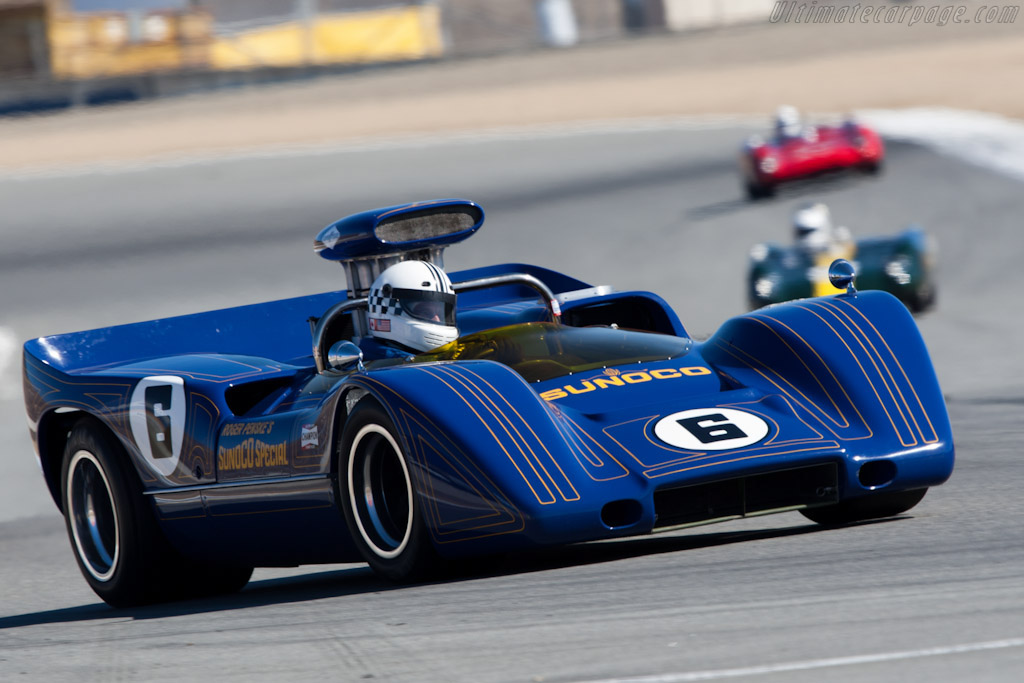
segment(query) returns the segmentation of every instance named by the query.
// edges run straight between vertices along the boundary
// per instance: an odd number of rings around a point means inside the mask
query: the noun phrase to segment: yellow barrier
[[[293,22],[247,31],[231,37],[218,37],[211,47],[210,66],[215,69],[234,69],[264,66],[293,66],[305,64],[349,63],[415,59],[441,55],[443,50],[440,11],[436,4],[370,12],[319,16],[308,23]]]
[[[317,16],[307,23],[292,22],[247,31],[231,36],[212,37],[212,18],[202,12],[147,14],[144,40],[131,40],[127,15],[115,13],[60,15],[51,18],[48,28],[52,71],[57,78],[89,78],[188,68],[239,69],[267,66],[287,67],[308,64],[352,63],[407,60],[441,55],[443,51],[440,10],[436,4],[404,8]]]
[[[52,17],[48,25],[48,35],[51,48],[51,70],[57,78],[84,78],[131,74],[153,71],[206,67],[209,62],[209,41],[213,22],[209,15],[201,13],[155,13],[148,16],[144,25],[145,36],[139,41],[130,40],[128,19],[124,14],[110,13],[78,15],[69,14]]]

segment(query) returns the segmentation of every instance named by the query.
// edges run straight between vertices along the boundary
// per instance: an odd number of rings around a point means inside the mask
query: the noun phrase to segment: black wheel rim
[[[363,427],[353,440],[348,465],[348,489],[354,517],[362,538],[376,555],[385,559],[391,559],[401,554],[408,544],[412,525],[412,489],[408,469],[397,444],[391,435],[381,425],[371,424]]]
[[[83,450],[75,453],[69,466],[66,497],[68,517],[77,553],[87,571],[98,581],[104,582],[109,580],[116,569],[120,551],[117,508],[105,472],[93,454]]]

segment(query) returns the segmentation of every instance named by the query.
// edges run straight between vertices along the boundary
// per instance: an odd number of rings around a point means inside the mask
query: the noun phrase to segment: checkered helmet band
[[[396,298],[383,295],[379,289],[371,292],[368,298],[368,310],[371,315],[402,315],[402,308],[400,300]]]

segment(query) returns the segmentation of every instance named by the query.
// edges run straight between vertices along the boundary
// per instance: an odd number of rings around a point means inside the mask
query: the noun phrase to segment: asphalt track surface
[[[112,611],[96,599],[78,573],[64,531],[35,467],[22,412],[17,354],[0,371],[0,440],[5,446],[0,504],[0,681],[316,680],[455,681],[707,680],[806,681],[1016,681],[1024,667],[1024,540],[1020,441],[1024,383],[1020,222],[1024,184],[911,145],[892,144],[886,173],[878,179],[842,177],[797,188],[770,202],[743,202],[732,157],[745,130],[659,130],[577,132],[359,149],[326,154],[239,159],[129,172],[1,180],[0,347],[35,336],[242,304],[343,287],[342,269],[313,256],[311,238],[327,222],[354,211],[416,199],[463,195],[484,205],[489,221],[475,238],[447,251],[448,269],[518,261],[558,268],[589,282],[659,292],[674,306],[693,336],[705,336],[727,317],[744,311],[743,274],[749,246],[762,240],[788,240],[788,216],[799,202],[822,198],[856,235],[882,233],[919,221],[938,239],[942,252],[938,310],[919,319],[948,399],[959,456],[954,477],[903,518],[826,531],[791,513],[643,538],[554,549],[473,564],[444,582],[396,588],[358,564],[259,571],[239,596],[128,611]]]

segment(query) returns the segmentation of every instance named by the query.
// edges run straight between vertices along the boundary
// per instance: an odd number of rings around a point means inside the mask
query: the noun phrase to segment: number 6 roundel
[[[769,434],[769,425],[761,418],[745,411],[723,408],[703,408],[678,412],[662,418],[655,424],[654,433],[662,441],[672,446],[686,450],[703,451],[730,450],[746,447],[762,441]]]
[[[176,469],[181,453],[185,414],[184,379],[176,376],[152,376],[141,379],[133,391],[130,402],[129,417],[132,435],[147,465],[157,473],[168,476]]]

